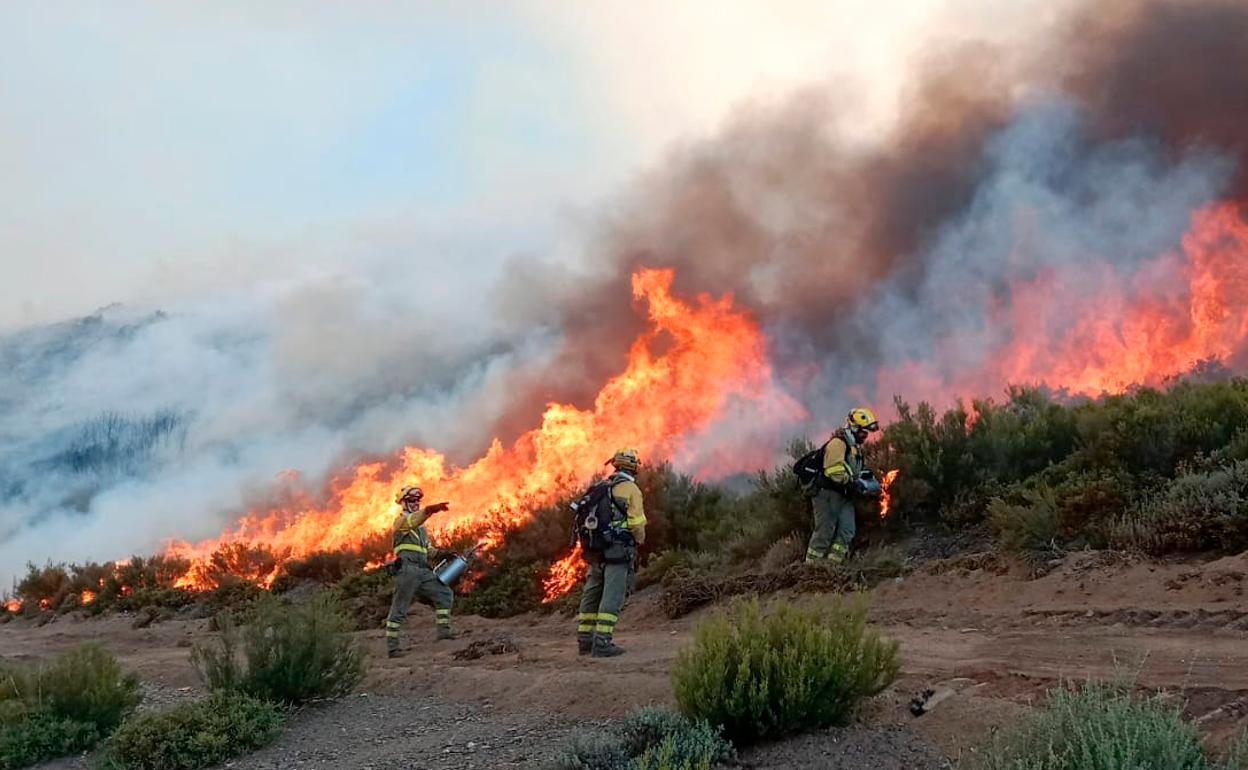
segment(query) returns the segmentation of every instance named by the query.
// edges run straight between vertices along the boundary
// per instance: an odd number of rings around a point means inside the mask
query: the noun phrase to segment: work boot
[[[593,639],[591,656],[597,658],[614,657],[625,653],[625,649],[614,644],[611,636],[597,636]]]
[[[439,625],[437,628],[437,640],[452,640],[456,638],[456,634],[452,630],[449,625]]]
[[[591,654],[593,647],[593,638],[592,634],[585,633],[581,633],[577,635],[578,651],[578,655],[587,655]]]
[[[401,650],[396,648],[388,650],[387,657],[392,659],[402,657],[403,654]]]

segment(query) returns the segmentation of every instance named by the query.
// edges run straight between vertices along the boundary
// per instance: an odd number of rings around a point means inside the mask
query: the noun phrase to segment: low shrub
[[[1090,683],[1078,689],[1061,689],[1054,692],[1047,706],[1029,715],[1014,729],[997,735],[983,756],[981,767],[985,770],[1083,770],[1090,768],[1171,768],[1178,770],[1211,770],[1218,767],[1239,768],[1239,758],[1232,757],[1223,766],[1206,755],[1198,729],[1184,719],[1180,704],[1157,697],[1140,696],[1125,688],[1099,683]]]
[[[50,661],[25,669],[10,664],[0,667],[0,768],[22,767],[36,762],[89,748],[117,727],[138,704],[142,698],[137,677],[123,672],[114,658],[97,645],[88,644],[72,649]]]
[[[635,711],[623,720],[608,727],[574,734],[568,745],[549,766],[550,770],[702,770],[734,757],[733,747],[719,735],[719,731],[704,723],[660,707],[645,707]]]
[[[846,605],[839,602],[826,611],[779,605],[764,611],[756,600],[740,601],[695,628],[692,642],[679,654],[672,671],[675,696],[682,710],[692,717],[723,726],[727,736],[735,742],[782,735],[807,729],[846,724],[862,699],[879,693],[893,681],[898,673],[897,643],[883,641],[866,627],[865,604]]]
[[[333,596],[323,592],[304,604],[292,605],[270,595],[264,595],[256,602],[251,622],[239,629],[228,612],[218,617],[219,637],[215,642],[193,647],[192,661],[206,684],[214,690],[237,690],[262,699],[285,704],[299,704],[313,699],[339,697],[348,693],[363,678],[364,657],[352,634],[353,623],[343,612]]]
[[[0,722],[0,770],[7,770],[26,767],[51,759],[87,751],[98,743],[101,738],[100,730],[93,724],[76,721],[57,716],[46,708],[27,713],[22,719],[9,723]]]
[[[123,672],[115,658],[97,644],[86,644],[70,650],[37,671],[33,684],[36,689],[34,696],[57,716],[76,721],[94,724],[104,735],[114,729],[138,705],[142,697],[137,676]]]
[[[181,704],[165,711],[142,714],[126,722],[107,743],[97,763],[99,770],[191,770],[216,765],[270,743],[280,732],[285,716],[280,707],[237,692],[217,691],[202,700]]]
[[[1022,490],[1017,493],[1020,502],[1012,502],[1000,497],[994,498],[988,503],[988,519],[994,532],[1005,549],[1017,552],[1033,552],[1055,549],[1058,538],[1058,523],[1057,504],[1052,490],[1046,486],[1035,490]]]
[[[1161,491],[1148,497],[1134,510],[1124,515],[1113,529],[1110,540],[1118,547],[1134,548],[1153,554],[1210,550],[1233,552],[1248,546],[1248,461],[1240,460],[1222,468],[1187,471],[1176,478]]]

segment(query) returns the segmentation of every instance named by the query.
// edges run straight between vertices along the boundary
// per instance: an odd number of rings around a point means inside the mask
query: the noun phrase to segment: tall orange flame
[[[942,374],[928,363],[914,361],[879,372],[879,391],[883,394],[897,393],[939,404],[999,391],[1006,384],[1044,384],[1085,395],[1120,392],[1134,385],[1155,385],[1213,359],[1230,364],[1248,354],[1248,226],[1238,205],[1221,201],[1195,210],[1179,250],[1159,256],[1128,280],[1111,264],[1093,260],[1064,269],[1052,269],[1031,280],[1010,286],[1010,301],[989,312],[990,327],[1009,329],[1009,341],[988,356],[985,364]],[[943,340],[933,360],[965,361],[964,339]],[[1070,299],[1085,297],[1087,286],[1106,287],[1092,299],[1075,303]]]
[[[900,469],[894,469],[885,473],[881,481],[881,492],[879,518],[886,519],[890,511],[891,499],[890,487],[900,473]]]
[[[359,464],[348,478],[337,481],[327,506],[251,512],[218,538],[194,544],[179,541],[168,548],[170,554],[189,557],[200,566],[219,546],[238,543],[267,546],[282,558],[300,557],[314,552],[356,546],[369,536],[388,529],[396,512],[393,502],[394,490],[405,484],[420,484],[429,500],[451,500],[452,510],[430,519],[429,526],[434,537],[465,529],[483,532],[486,549],[496,544],[499,533],[526,521],[534,507],[555,499],[561,491],[586,483],[601,467],[602,461],[621,445],[635,447],[645,457],[681,458],[687,440],[711,424],[735,398],[750,401],[761,419],[780,420],[804,417],[801,406],[774,391],[763,337],[755,322],[726,296],[717,300],[701,294],[690,304],[671,295],[672,271],[644,268],[632,276],[633,298],[644,301],[651,327],[632,344],[625,369],[603,386],[590,410],[552,402],[545,411],[540,426],[520,436],[509,448],[495,440],[483,457],[464,468],[449,467],[440,452],[416,447],[400,449],[393,461]],[[743,454],[737,460],[741,467],[722,466],[723,474],[752,469],[760,459]],[[195,568],[184,583],[202,588]]]
[[[584,576],[588,569],[582,558],[581,548],[578,542],[569,555],[552,565],[547,578],[543,582],[543,603],[548,603],[570,591]]]

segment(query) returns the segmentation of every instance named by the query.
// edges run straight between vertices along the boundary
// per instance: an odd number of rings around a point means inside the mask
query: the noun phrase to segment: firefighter
[[[642,493],[636,482],[640,461],[638,453],[631,448],[618,450],[609,461],[615,470],[604,482],[610,505],[613,543],[600,552],[583,551],[583,556],[589,568],[583,589],[578,619],[577,634],[579,654],[597,657],[614,657],[626,651],[613,643],[614,630],[627,593],[636,556],[636,547],[645,541],[645,517]]]
[[[395,588],[391,607],[386,622],[386,639],[389,658],[399,657],[399,630],[414,598],[418,597],[434,607],[438,640],[454,639],[450,623],[453,594],[451,588],[439,581],[429,564],[430,557],[439,558],[443,551],[431,545],[424,523],[434,514],[449,509],[449,503],[439,503],[421,508],[423,493],[419,487],[410,486],[402,488],[395,500],[402,508],[393,525],[393,545],[395,558],[390,567],[395,576]]]
[[[812,501],[814,528],[805,558],[806,563],[826,563],[839,564],[845,561],[856,532],[855,511],[852,498],[864,488],[860,478],[863,467],[862,447],[871,434],[879,430],[878,422],[873,411],[862,406],[849,411],[845,427],[836,432],[823,447],[823,473]]]

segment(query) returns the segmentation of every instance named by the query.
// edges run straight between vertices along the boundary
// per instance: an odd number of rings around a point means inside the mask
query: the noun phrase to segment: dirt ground
[[[903,671],[898,683],[868,705],[857,725],[752,748],[740,758],[744,767],[773,770],[815,767],[936,768],[956,765],[980,748],[993,729],[1008,725],[1060,681],[1118,677],[1175,693],[1216,743],[1248,726],[1248,610],[1243,595],[1248,555],[1205,562],[1152,563],[1114,553],[1087,552],[1070,555],[1038,579],[987,554],[970,554],[932,564],[871,591],[872,619],[879,631],[902,644]],[[656,588],[630,599],[616,637],[629,654],[604,661],[576,656],[570,620],[538,615],[501,620],[459,618],[460,640],[434,643],[432,620],[418,607],[404,632],[410,648],[403,659],[386,659],[381,631],[360,633],[372,658],[369,676],[360,692],[346,700],[304,708],[275,746],[229,765],[238,769],[298,768],[328,770],[382,767],[463,768],[540,768],[573,730],[648,703],[671,703],[668,667],[701,612],[672,622],[659,611]],[[7,659],[37,658],[87,639],[100,639],[144,680],[150,703],[161,704],[198,695],[199,683],[188,661],[189,645],[208,634],[207,620],[171,621],[136,630],[125,615],[90,619],[70,614],[42,626],[19,620],[0,626],[0,655]],[[516,651],[461,661],[454,654],[484,640],[506,640]],[[917,719],[907,709],[913,696],[928,689],[955,693]],[[783,600],[817,603],[837,600],[831,595],[783,596]],[[52,764],[56,768],[85,767],[81,759]]]

